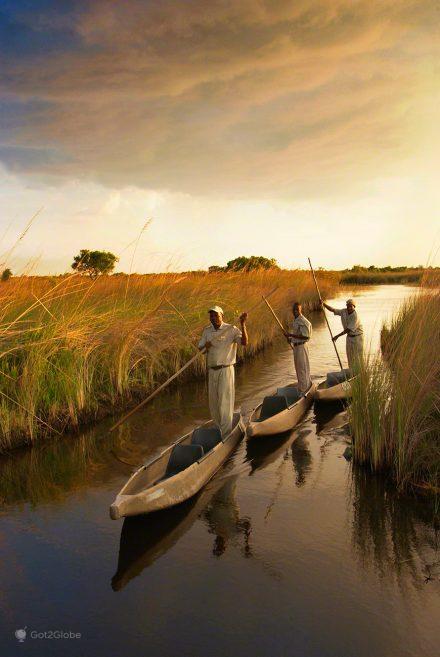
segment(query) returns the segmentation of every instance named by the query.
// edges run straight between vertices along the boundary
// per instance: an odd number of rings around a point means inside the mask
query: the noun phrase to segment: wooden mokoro
[[[355,377],[350,376],[349,370],[345,370],[344,372],[346,379],[341,381],[336,379],[336,375],[338,375],[340,379],[342,372],[338,373],[329,373],[324,381],[318,385],[315,395],[315,402],[323,402],[327,403],[341,401],[351,398],[351,386]],[[332,374],[335,378],[332,380],[331,376]]]
[[[316,384],[312,383],[307,391],[304,395],[300,394],[296,386],[292,384],[282,388],[277,389],[276,393],[270,396],[264,398],[263,402],[255,408],[250,418],[247,430],[247,434],[250,438],[273,435],[279,434],[292,429],[299,421],[311,405],[313,401],[316,388]]]
[[[148,513],[175,506],[195,495],[214,475],[231,453],[244,435],[245,428],[241,413],[234,413],[231,433],[222,440],[220,431],[212,422],[208,422],[177,440],[156,457],[138,469],[123,487],[110,507],[110,515],[112,519]]]

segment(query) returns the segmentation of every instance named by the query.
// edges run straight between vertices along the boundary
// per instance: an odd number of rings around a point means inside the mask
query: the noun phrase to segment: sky
[[[317,266],[342,269],[356,264],[397,265],[440,264],[440,118],[440,4],[438,0],[139,0],[2,0],[0,7],[0,267],[9,266],[16,273],[60,273],[69,270],[74,255],[82,248],[110,250],[119,256],[118,270],[142,272],[207,268],[244,254],[274,257],[284,268],[306,267],[309,255]]]

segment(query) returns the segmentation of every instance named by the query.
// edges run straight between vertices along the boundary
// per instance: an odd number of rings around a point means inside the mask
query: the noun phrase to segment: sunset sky
[[[2,0],[0,7],[0,266],[10,266],[16,272],[60,273],[69,269],[74,254],[82,248],[110,250],[120,256],[119,270],[149,271],[205,268],[241,255],[263,255],[276,258],[283,267],[305,267],[308,254],[318,266],[341,268],[357,264],[439,264],[440,211],[440,0],[28,0]],[[41,209],[25,236],[15,244],[31,217]],[[149,217],[154,221],[139,235]]]

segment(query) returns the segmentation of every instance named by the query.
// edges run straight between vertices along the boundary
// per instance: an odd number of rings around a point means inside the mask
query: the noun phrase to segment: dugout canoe
[[[237,412],[233,415],[232,431],[222,440],[220,430],[210,421],[178,439],[157,456],[141,467],[132,475],[116,497],[110,508],[110,517],[114,519],[148,513],[175,506],[189,499],[201,490],[222,465],[243,437],[245,431],[245,427],[241,414]]]
[[[293,384],[280,388],[272,395],[265,397],[262,403],[256,407],[251,416],[249,422],[247,429],[247,435],[251,438],[266,436],[275,435],[291,430],[299,421],[313,402],[316,386],[313,382],[303,396]]]
[[[356,377],[351,376],[350,370],[346,369],[345,371],[333,372],[328,373],[326,379],[318,385],[315,395],[315,401],[327,403],[343,401],[351,398],[351,385],[355,378]]]

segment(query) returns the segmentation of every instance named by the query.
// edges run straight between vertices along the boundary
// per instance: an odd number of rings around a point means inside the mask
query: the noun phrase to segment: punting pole
[[[283,325],[276,314],[271,305],[267,300],[267,297],[263,296],[262,297],[262,298],[270,311],[272,314],[275,320],[279,326],[284,336],[286,331]],[[287,339],[288,343],[292,350],[292,352],[294,348],[289,339],[288,337]]]
[[[337,357],[341,371],[344,372],[344,370],[338,351],[335,341],[333,340],[333,336],[331,328],[324,307],[323,310],[325,319],[332,341]],[[308,260],[313,277],[316,288],[320,303],[322,303],[322,297],[321,297],[316,277],[312,265],[310,258]]]

